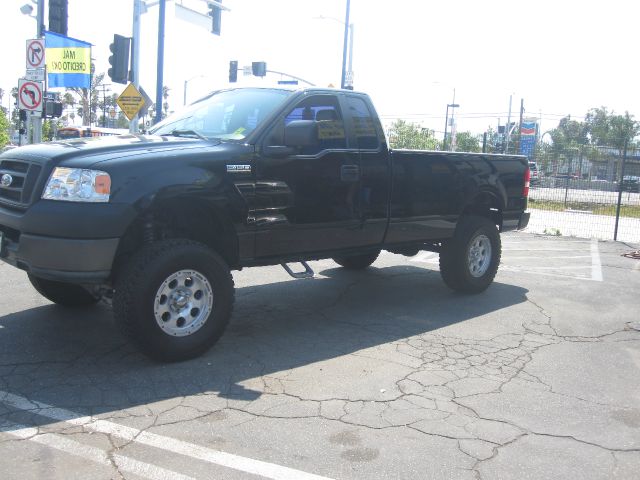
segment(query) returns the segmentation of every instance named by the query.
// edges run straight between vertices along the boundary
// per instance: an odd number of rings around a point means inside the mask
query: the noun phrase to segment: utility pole
[[[504,149],[503,153],[508,154],[508,150],[510,137],[510,125],[511,121],[512,101],[512,96],[514,95],[510,95],[509,105],[509,109],[507,123],[505,129],[505,136]]]
[[[516,152],[514,153],[518,154],[520,150],[521,140],[521,134],[523,121],[524,107],[524,101],[525,100],[521,99],[520,112],[519,123],[518,138],[518,142],[516,148]]]
[[[343,54],[342,63],[341,89],[345,89],[346,71],[346,65],[347,49],[349,33],[349,26],[350,4],[350,0],[347,0],[346,5],[346,11],[344,31]]]

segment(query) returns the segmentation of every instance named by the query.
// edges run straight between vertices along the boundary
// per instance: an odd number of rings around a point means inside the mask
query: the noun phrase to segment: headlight
[[[82,202],[108,202],[110,197],[111,180],[109,175],[105,172],[96,170],[78,169],[56,167],[50,177],[42,195],[42,199]]]

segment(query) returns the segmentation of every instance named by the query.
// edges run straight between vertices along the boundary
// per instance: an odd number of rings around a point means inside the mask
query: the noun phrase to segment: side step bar
[[[288,274],[292,277],[296,279],[312,278],[314,276],[314,272],[311,268],[305,261],[301,261],[300,264],[304,267],[305,271],[303,272],[295,272],[291,270],[287,263],[281,263],[281,265]]]

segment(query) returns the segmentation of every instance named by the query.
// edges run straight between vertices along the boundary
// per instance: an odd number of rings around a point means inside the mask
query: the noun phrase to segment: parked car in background
[[[624,191],[639,193],[640,191],[640,176],[625,175],[623,178],[619,186],[619,190]]]
[[[529,164],[530,174],[530,183],[533,187],[533,185],[538,185],[540,182],[540,177],[538,168],[536,163],[532,161],[529,161],[528,164]]]

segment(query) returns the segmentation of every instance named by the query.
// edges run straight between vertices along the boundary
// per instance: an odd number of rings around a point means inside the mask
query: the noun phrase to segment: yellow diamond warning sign
[[[117,99],[117,103],[130,122],[145,104],[145,99],[132,83],[130,83]]]

